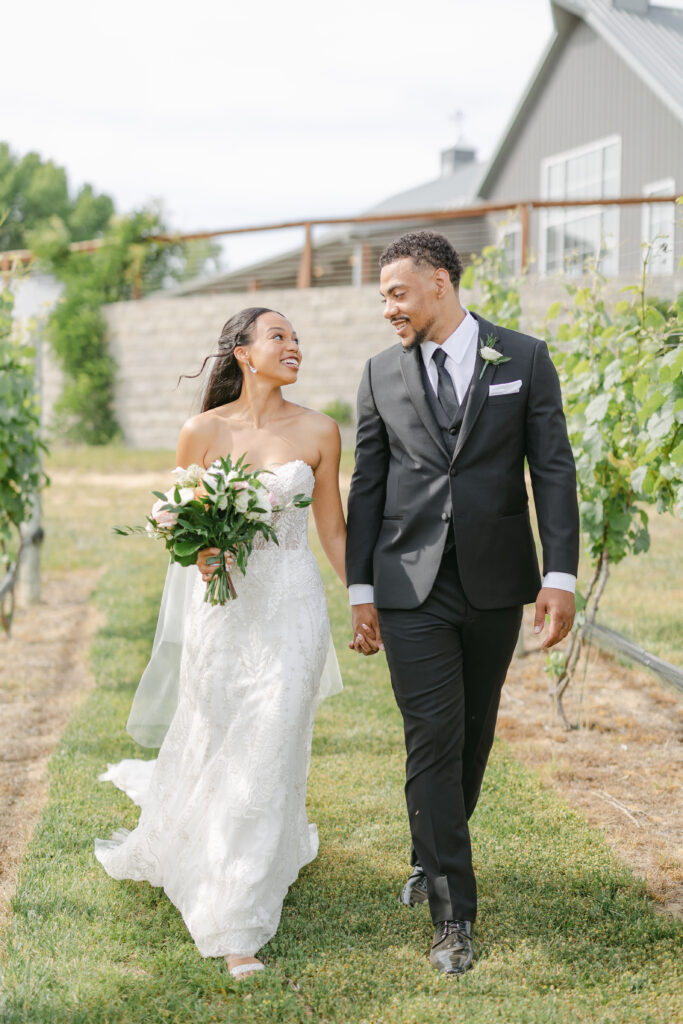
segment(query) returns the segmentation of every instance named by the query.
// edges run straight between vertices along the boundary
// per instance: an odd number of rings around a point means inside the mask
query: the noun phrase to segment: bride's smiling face
[[[292,383],[296,380],[302,357],[296,333],[291,324],[286,318],[275,312],[261,314],[252,327],[250,345],[236,347],[235,354],[240,362],[244,375],[248,377],[254,374],[275,380],[281,385]]]

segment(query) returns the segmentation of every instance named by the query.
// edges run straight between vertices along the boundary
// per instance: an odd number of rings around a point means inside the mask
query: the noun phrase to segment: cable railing
[[[405,231],[431,227],[446,235],[466,261],[490,244],[503,246],[511,275],[532,271],[542,277],[560,273],[579,276],[590,261],[608,277],[636,273],[642,265],[643,244],[651,246],[649,271],[660,276],[671,276],[678,270],[683,254],[683,224],[677,207],[678,195],[644,196],[561,199],[538,199],[476,205],[449,209],[405,211],[344,217],[310,218],[193,232],[149,235],[148,242],[175,244],[208,240],[245,238],[256,233],[271,233],[273,254],[197,281],[187,282],[174,289],[176,294],[230,291],[256,291],[265,288],[306,288],[334,285],[363,285],[376,280],[378,256],[388,243]],[[8,276],[17,265],[31,263],[35,255],[29,250],[13,250],[0,253],[0,273]],[[75,252],[94,251],[106,243],[102,238],[72,243],[70,249]],[[142,281],[136,282],[135,297],[143,295]],[[291,245],[292,231],[300,231],[298,244]],[[278,246],[278,238],[290,240],[290,248]]]

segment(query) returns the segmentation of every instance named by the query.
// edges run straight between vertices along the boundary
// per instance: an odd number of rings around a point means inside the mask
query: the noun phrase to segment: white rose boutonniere
[[[510,361],[510,357],[506,357],[502,353],[497,351],[494,347],[498,340],[495,336],[489,335],[484,342],[480,345],[479,352],[480,357],[485,361],[478,379],[481,379],[489,363],[495,366]]]

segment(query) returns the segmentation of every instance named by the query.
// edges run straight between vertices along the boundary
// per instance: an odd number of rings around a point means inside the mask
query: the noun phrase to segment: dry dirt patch
[[[592,648],[584,681],[583,665],[564,703],[571,722],[580,721],[581,728],[567,732],[553,722],[544,671],[545,653],[533,653],[513,661],[503,693],[497,734],[507,741],[520,761],[539,770],[545,783],[555,789],[584,814],[589,823],[600,828],[616,854],[647,882],[649,891],[664,910],[683,917],[683,819],[681,803],[683,788],[683,701],[652,676],[619,663]],[[528,652],[540,645],[533,633],[533,608],[525,612],[525,642]]]
[[[42,603],[29,609],[17,608],[10,639],[0,633],[0,925],[7,913],[9,900],[14,890],[20,859],[47,798],[47,761],[58,743],[69,716],[93,683],[87,653],[99,623],[99,614],[87,601],[101,572],[80,570],[66,577],[43,578]]]

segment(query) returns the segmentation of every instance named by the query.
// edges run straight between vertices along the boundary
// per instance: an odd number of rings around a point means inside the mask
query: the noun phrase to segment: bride
[[[162,887],[182,915],[202,957],[224,957],[233,977],[245,977],[265,967],[254,955],[277,932],[284,896],[301,868],[317,856],[317,829],[307,821],[305,799],[314,714],[323,675],[327,693],[342,688],[336,661],[329,658],[330,636],[322,582],[307,540],[307,510],[290,507],[274,515],[278,544],[257,538],[244,576],[235,568],[231,574],[238,598],[216,608],[203,601],[205,583],[213,571],[218,549],[202,550],[196,570],[170,566],[153,656],[136,695],[128,728],[146,746],[161,740],[157,723],[166,716],[167,731],[155,761],[126,760],[110,768],[101,778],[115,783],[142,807],[138,825],[131,833],[121,829],[109,840],[95,840],[97,858],[113,878],[143,880]],[[223,327],[200,413],[183,426],[177,448],[177,466],[204,465],[229,453],[235,459],[244,454],[252,470],[264,469],[268,486],[282,505],[298,493],[312,494],[315,523],[325,553],[343,582],[346,531],[338,484],[340,438],[337,424],[327,416],[284,400],[280,388],[296,381],[302,358],[296,334],[285,316],[265,308],[248,308],[231,318]],[[159,642],[160,633],[178,630],[178,597],[170,596],[172,575],[181,576],[189,593],[180,620],[182,639],[177,694],[173,693],[172,643]],[[170,700],[170,710],[153,706]]]

